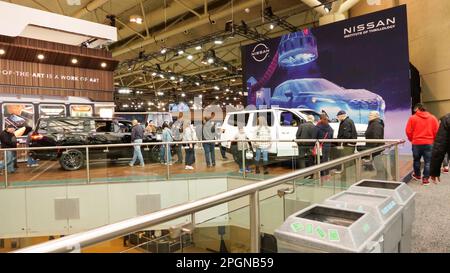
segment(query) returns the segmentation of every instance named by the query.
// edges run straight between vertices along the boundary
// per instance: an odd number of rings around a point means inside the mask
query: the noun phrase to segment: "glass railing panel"
[[[362,158],[361,179],[391,180],[395,178],[395,158],[390,156],[390,150],[386,149],[385,151],[377,153],[373,153],[371,157],[366,157]]]
[[[162,145],[145,143],[141,145],[120,147],[114,147],[114,146],[98,148],[89,148],[88,156],[89,161],[86,160],[86,166],[89,162],[89,178],[91,183],[109,183],[132,182],[159,181],[163,181],[167,179],[168,167],[160,162],[160,153]],[[133,159],[135,149],[141,153],[144,162],[141,164],[138,153],[134,162]]]
[[[10,165],[14,172],[8,171],[7,178],[9,187],[47,186],[51,185],[82,184],[86,182],[86,172],[82,167],[78,167],[78,164],[82,165],[82,161],[84,156],[82,152],[74,151],[69,153],[65,150],[49,149],[43,150],[31,150],[27,151],[28,156],[25,161],[23,156],[14,163]],[[4,175],[1,179],[5,179]]]
[[[196,223],[194,234],[194,244],[198,250],[202,249],[206,252],[220,252],[243,253],[250,252],[250,216],[248,204],[248,197],[237,202],[231,202],[224,204],[229,208],[226,212],[209,219]]]

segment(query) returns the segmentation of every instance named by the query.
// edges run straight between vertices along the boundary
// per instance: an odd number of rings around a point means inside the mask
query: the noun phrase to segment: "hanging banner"
[[[248,96],[247,104],[259,107],[307,108],[320,112],[325,111],[334,120],[338,111],[343,110],[358,124],[368,124],[369,111],[378,111],[385,123],[385,138],[406,138],[403,129],[410,114],[411,104],[409,73],[409,62],[406,6],[401,6],[327,25],[284,35],[267,41],[242,47],[244,83]]]

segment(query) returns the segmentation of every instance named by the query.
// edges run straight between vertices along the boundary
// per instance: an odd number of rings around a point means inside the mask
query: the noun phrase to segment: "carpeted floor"
[[[416,253],[418,252],[422,253],[426,252],[428,253],[443,252],[450,253],[450,175],[446,174],[441,176],[441,183],[437,184],[432,183],[428,186],[422,186],[420,181],[411,180],[408,184],[416,193],[416,218],[413,227],[412,251]]]

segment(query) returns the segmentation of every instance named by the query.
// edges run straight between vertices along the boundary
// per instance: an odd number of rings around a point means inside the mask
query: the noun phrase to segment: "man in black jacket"
[[[14,133],[15,131],[15,127],[11,125],[8,125],[5,130],[0,133],[0,136],[1,148],[17,148],[17,141],[16,137]],[[5,164],[7,164],[7,169],[8,173],[14,173],[15,171],[14,163],[15,159],[15,152],[13,151],[7,151],[6,154]]]
[[[349,118],[344,110],[340,110],[337,114],[337,117],[340,122],[337,139],[357,139],[357,133],[355,125],[352,119]],[[350,155],[354,153],[356,144],[347,142],[345,143],[341,143],[340,152],[340,157],[344,157]],[[342,172],[341,178],[342,182],[346,182],[347,177],[347,173],[352,165],[352,163],[345,163]]]
[[[430,170],[430,176],[433,182],[439,181],[441,172],[441,166],[444,159],[446,153],[450,154],[450,113],[449,113],[440,119],[440,125],[433,145],[432,152],[432,156]]]
[[[371,111],[369,115],[369,123],[365,133],[365,139],[384,139],[384,122],[380,119],[380,115],[378,111]],[[381,156],[377,156],[381,154],[380,152],[373,154],[373,162],[375,165],[377,173],[377,179],[386,179],[386,174],[383,160]],[[378,147],[383,145],[383,143],[366,143],[365,149],[370,149]],[[373,170],[372,162],[370,162],[370,165],[365,165],[366,170]]]
[[[314,166],[314,158],[312,154],[312,150],[315,144],[313,143],[298,142],[299,156],[299,168],[302,169],[306,167]],[[313,122],[314,122],[314,116],[308,114],[307,118],[307,122],[300,124],[296,135],[296,139],[317,139],[317,129]]]

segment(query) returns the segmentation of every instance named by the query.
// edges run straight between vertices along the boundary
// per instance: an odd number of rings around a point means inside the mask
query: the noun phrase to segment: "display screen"
[[[25,127],[34,128],[34,108],[33,104],[23,104],[7,103],[3,105],[3,129],[9,125],[13,125],[17,129],[21,129],[19,128]]]

